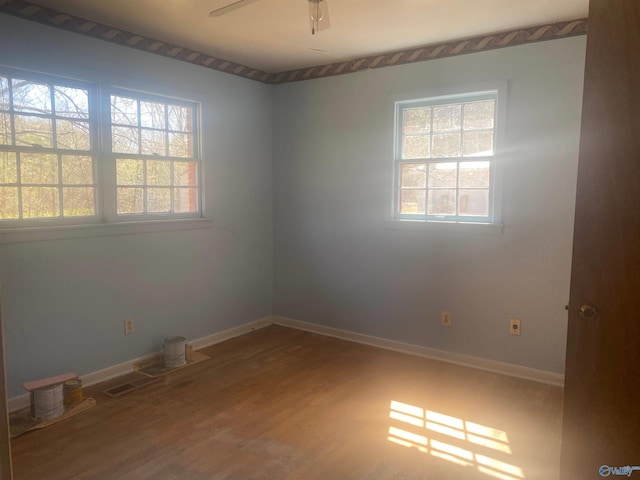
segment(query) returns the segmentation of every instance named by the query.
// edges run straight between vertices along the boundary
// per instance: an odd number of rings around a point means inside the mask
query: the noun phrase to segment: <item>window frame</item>
[[[114,180],[105,191],[105,217],[109,223],[190,219],[203,217],[203,201],[201,139],[201,107],[199,102],[192,101],[116,87],[110,87],[102,97],[103,105],[102,111],[105,127],[104,163],[110,177]],[[138,102],[145,101],[160,103],[167,105],[185,106],[192,109],[192,145],[193,151],[191,157],[158,156],[143,154],[131,154],[114,152],[112,146],[111,97],[114,95],[129,98],[135,98]],[[196,212],[151,212],[128,214],[117,214],[117,173],[116,166],[118,157],[126,157],[132,159],[150,160],[159,159],[173,162],[180,161],[192,161],[196,163]],[[137,128],[143,128],[139,119]],[[172,179],[170,188],[175,188]],[[149,188],[146,184],[143,188]]]
[[[112,86],[75,78],[0,65],[0,75],[9,79],[17,78],[36,83],[47,84],[51,90],[50,95],[54,96],[53,86],[85,89],[88,94],[88,117],[90,150],[81,152],[93,158],[94,214],[85,216],[64,216],[62,211],[63,205],[59,205],[60,216],[50,217],[0,219],[0,244],[47,239],[67,238],[171,230],[182,228],[210,228],[211,222],[204,218],[204,199],[201,122],[201,102],[168,95],[148,93],[133,89]],[[194,161],[196,166],[195,200],[196,208],[195,212],[168,212],[125,215],[117,213],[116,195],[117,185],[115,162],[116,154],[111,149],[111,95],[120,95],[141,100],[148,100],[169,105],[187,106],[191,108],[192,124],[192,156],[188,158],[163,156],[156,158],[177,161]],[[19,146],[16,141],[10,145],[0,145],[0,152],[25,151],[51,153],[57,155],[79,155],[78,151],[59,149],[54,141],[56,130],[55,124],[52,128],[52,147],[41,147]],[[13,108],[13,95],[10,99],[10,120],[12,127],[12,140],[16,137],[14,122],[15,115],[20,113]],[[60,196],[63,187],[61,165],[58,159],[58,183],[52,186],[60,189]],[[52,104],[50,117],[54,124],[57,117]],[[176,188],[172,179],[170,188]],[[18,161],[15,168],[21,168]],[[119,228],[109,228],[118,224]]]
[[[99,93],[95,84],[85,81],[1,66],[0,75],[9,79],[19,78],[30,82],[45,84],[51,87],[67,87],[86,90],[88,95],[88,117],[90,150],[81,150],[63,149],[53,146],[53,142],[57,135],[55,120],[69,118],[62,116],[56,116],[53,103],[51,107],[51,114],[34,115],[41,118],[48,117],[52,119],[52,147],[41,147],[18,145],[16,141],[10,145],[0,145],[0,152],[10,152],[51,154],[59,157],[63,155],[82,155],[92,157],[93,182],[94,194],[94,214],[85,216],[63,216],[63,203],[59,203],[60,217],[41,217],[6,219],[0,220],[0,231],[12,229],[54,226],[66,226],[100,224],[102,215],[100,197],[101,174],[99,166],[100,162],[100,148],[101,142],[99,128],[98,101]],[[10,118],[13,139],[16,139],[15,116],[23,114],[15,110],[12,95],[10,100]],[[58,184],[50,184],[54,188],[63,189],[65,185],[62,180],[61,169],[61,159],[58,163]],[[23,186],[20,176],[20,163],[16,158],[16,167],[18,171],[18,180],[15,184],[20,190]],[[52,99],[55,95],[53,88],[51,93]],[[22,204],[20,196],[18,200]],[[61,199],[62,192],[59,193]]]
[[[502,177],[506,124],[506,106],[507,82],[503,81],[455,88],[442,88],[429,91],[402,95],[392,98],[393,108],[393,161],[391,219],[385,222],[387,229],[399,229],[470,232],[476,231],[502,234]],[[408,159],[402,159],[403,135],[402,113],[405,108],[463,103],[495,97],[493,137],[493,155],[462,156],[454,157],[435,157]],[[425,164],[428,169],[429,163],[442,163],[449,162],[458,163],[490,161],[489,202],[489,216],[432,215],[426,214],[400,214],[401,164]],[[460,187],[459,182],[456,182],[456,194]],[[429,190],[428,185],[425,189],[426,196]],[[429,132],[431,136],[435,133]]]

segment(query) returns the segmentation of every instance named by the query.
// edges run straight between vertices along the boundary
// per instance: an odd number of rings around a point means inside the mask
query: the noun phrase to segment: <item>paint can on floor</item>
[[[164,363],[166,368],[176,368],[186,365],[185,346],[186,338],[177,336],[175,337],[170,337],[166,338],[163,345],[164,355]]]
[[[60,416],[64,413],[63,394],[63,384],[61,383],[55,385],[31,391],[31,415],[34,421],[41,422],[54,419]]]
[[[64,400],[64,406],[70,406],[75,405],[83,401],[82,384],[82,380],[78,378],[70,380],[64,382],[63,392]]]

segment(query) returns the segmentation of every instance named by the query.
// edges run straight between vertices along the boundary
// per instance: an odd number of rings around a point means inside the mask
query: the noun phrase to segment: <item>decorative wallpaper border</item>
[[[224,72],[267,83],[271,75],[265,72],[240,64],[211,56],[207,54],[148,37],[125,31],[106,25],[94,22],[41,6],[22,0],[0,0],[0,12],[65,30],[163,56]]]
[[[536,42],[587,34],[588,20],[584,18],[575,20],[497,33],[444,43],[418,47],[412,49],[380,54],[356,59],[354,60],[271,74],[268,82],[276,84],[311,79],[356,72],[363,70],[393,66],[502,48]]]
[[[269,84],[278,84],[357,72],[363,70],[393,66],[519,45],[586,34],[589,25],[586,18],[514,30],[486,35],[450,42],[379,54],[347,61],[276,73],[269,73],[240,64],[148,37],[142,36],[34,4],[24,0],[0,0],[0,12],[28,20],[144,51]]]

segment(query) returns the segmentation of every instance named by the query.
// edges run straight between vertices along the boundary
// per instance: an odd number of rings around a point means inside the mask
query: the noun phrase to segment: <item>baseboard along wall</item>
[[[382,338],[279,316],[271,316],[256,320],[194,340],[187,340],[194,350],[198,350],[270,325],[278,325],[385,349],[506,375],[562,387],[564,383],[564,375],[517,365],[430,348]],[[133,372],[136,365],[143,364],[160,353],[159,352],[140,357],[94,372],[89,373],[81,376],[83,386],[88,387]],[[10,412],[29,406],[30,397],[27,393],[8,399],[8,408]]]
[[[562,387],[564,386],[564,375],[556,373],[483,358],[470,356],[387,339],[321,325],[301,321],[284,317],[273,316],[272,324],[284,326],[319,334],[399,352],[492,372]]]
[[[152,359],[161,353],[160,351],[151,354],[129,360],[125,362],[97,371],[80,376],[84,387],[88,387],[121,376],[128,374],[134,371],[136,365],[148,363]],[[272,317],[265,317],[242,325],[225,330],[194,340],[187,339],[187,343],[193,346],[193,350],[198,350],[209,346],[250,332],[257,329],[265,327],[274,323]],[[30,394],[28,393],[8,399],[8,411],[12,412],[29,406],[30,402]]]

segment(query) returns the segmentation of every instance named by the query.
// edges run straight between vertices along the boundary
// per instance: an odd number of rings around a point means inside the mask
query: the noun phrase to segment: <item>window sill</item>
[[[411,231],[468,234],[494,235],[499,236],[503,234],[503,225],[490,223],[476,223],[466,222],[462,223],[437,221],[393,219],[385,221],[385,228],[388,230],[400,230]]]
[[[0,244],[5,244],[42,241],[111,236],[173,231],[211,228],[213,224],[211,220],[206,218],[190,218],[188,219],[180,219],[156,221],[145,221],[99,224],[74,225],[20,228],[0,230]]]

